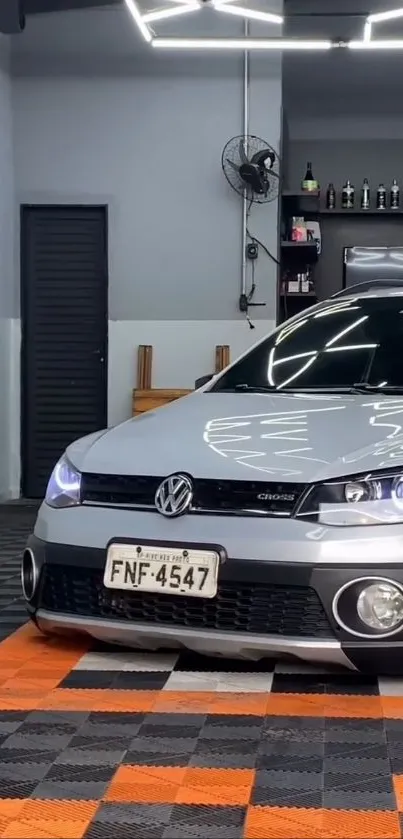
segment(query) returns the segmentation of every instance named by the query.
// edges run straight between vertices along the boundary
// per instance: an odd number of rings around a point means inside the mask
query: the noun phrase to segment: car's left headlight
[[[403,523],[403,469],[399,472],[382,472],[325,482],[312,487],[305,497],[296,513],[297,517],[320,524],[338,526],[355,526]]]
[[[80,505],[81,480],[81,474],[70,462],[64,454],[56,465],[49,480],[46,492],[45,501],[49,506],[56,508],[63,508]]]

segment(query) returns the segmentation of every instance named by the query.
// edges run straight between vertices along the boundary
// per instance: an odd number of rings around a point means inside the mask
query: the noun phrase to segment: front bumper
[[[162,612],[154,609],[155,598],[146,598],[140,610],[139,593],[124,595],[103,588],[102,579],[106,556],[106,549],[88,548],[48,543],[33,536],[28,540],[41,572],[35,596],[27,606],[28,611],[42,631],[64,633],[83,632],[103,641],[147,649],[166,647],[186,648],[201,653],[257,660],[265,656],[290,657],[318,664],[323,663],[376,672],[401,673],[403,669],[403,631],[385,640],[362,641],[339,626],[333,614],[332,603],[336,591],[347,582],[366,575],[388,577],[403,584],[403,570],[395,563],[378,567],[330,565],[320,567],[299,563],[266,563],[248,560],[227,560],[220,568],[221,603],[192,600],[192,611],[186,612],[183,599],[161,594]],[[246,595],[253,620],[242,624]],[[265,599],[273,614],[262,624]]]
[[[40,608],[36,614],[36,620],[40,629],[45,632],[83,632],[101,641],[150,650],[156,650],[162,648],[182,648],[203,654],[257,660],[264,657],[283,657],[287,656],[319,664],[328,663],[354,668],[342,651],[340,643],[334,641],[294,638],[280,638],[231,632],[220,632],[211,630],[176,628],[170,626],[160,627],[145,624],[103,619],[86,618],[62,614],[56,614]]]

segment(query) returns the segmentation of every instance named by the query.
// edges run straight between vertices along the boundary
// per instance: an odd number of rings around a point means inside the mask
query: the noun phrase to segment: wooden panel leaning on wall
[[[191,389],[160,389],[152,388],[152,367],[153,347],[149,345],[141,345],[138,347],[137,366],[137,387],[133,390],[132,399],[132,415],[137,416],[147,411],[153,410],[189,394]],[[230,347],[227,345],[220,345],[215,348],[215,373],[219,372],[230,363]]]

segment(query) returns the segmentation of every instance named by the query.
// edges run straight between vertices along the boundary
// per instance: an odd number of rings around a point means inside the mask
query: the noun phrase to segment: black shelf
[[[378,209],[374,208],[364,209],[356,207],[358,208],[349,209],[337,208],[333,209],[321,208],[319,211],[319,215],[335,216],[362,215],[373,215],[389,217],[403,215],[403,206],[396,209],[387,208],[383,209]]]
[[[302,249],[306,248],[310,249],[311,248],[317,250],[316,242],[308,240],[302,241],[281,240],[281,248],[287,248]]]
[[[289,292],[281,291],[279,295],[283,298],[311,298],[317,299],[317,295],[314,291],[304,292],[298,291],[300,292]]]
[[[284,190],[281,197],[291,203],[299,204],[308,201],[311,206],[309,212],[314,212],[320,215],[374,215],[384,216],[403,215],[403,205],[395,210],[388,207],[384,209],[371,208],[362,210],[359,206],[352,209],[344,209],[339,206],[334,209],[328,209],[320,204],[320,193],[289,190]]]
[[[320,192],[315,192],[288,190],[284,190],[282,193],[282,198],[293,200],[308,199],[314,199],[318,202],[320,196]]]
[[[315,241],[293,241],[283,240],[281,243],[281,250],[283,255],[287,254],[289,256],[293,258],[304,259],[307,264],[314,264],[318,258],[317,245]]]

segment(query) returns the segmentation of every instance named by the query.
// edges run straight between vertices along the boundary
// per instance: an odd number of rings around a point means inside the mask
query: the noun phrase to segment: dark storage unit
[[[104,427],[107,423],[107,348],[108,308],[107,207],[70,206],[23,206],[21,213],[21,293],[22,315],[22,364],[21,377],[22,427],[21,431],[22,493],[25,497],[43,498],[50,472],[65,448],[75,439]]]
[[[343,288],[345,279],[344,264],[344,256],[346,249],[354,247],[403,248],[403,207],[394,208],[388,203],[385,209],[376,209],[376,202],[367,209],[363,209],[360,204],[359,196],[355,196],[355,205],[353,209],[342,209],[340,192],[335,195],[335,208],[329,209],[326,205],[326,194],[283,190],[281,198],[280,218],[281,241],[278,298],[278,319],[279,323],[313,305],[316,301],[325,299]],[[321,236],[321,251],[319,255],[312,242],[289,242],[290,218],[299,216],[319,224]],[[299,274],[308,267],[312,280],[310,290],[288,292],[283,278],[289,273]],[[367,272],[364,279],[380,279],[376,272],[371,278]]]
[[[314,283],[314,266],[318,259],[318,251],[315,241],[290,241],[290,223],[292,218],[300,216],[313,221],[318,219],[320,206],[318,193],[312,192],[294,192],[285,190],[282,194],[281,202],[280,225],[281,238],[280,247],[280,259],[278,301],[278,321],[281,322],[316,302],[316,293]],[[310,274],[310,281],[300,285],[298,290],[289,290],[288,277],[294,277],[296,281],[299,277]]]

